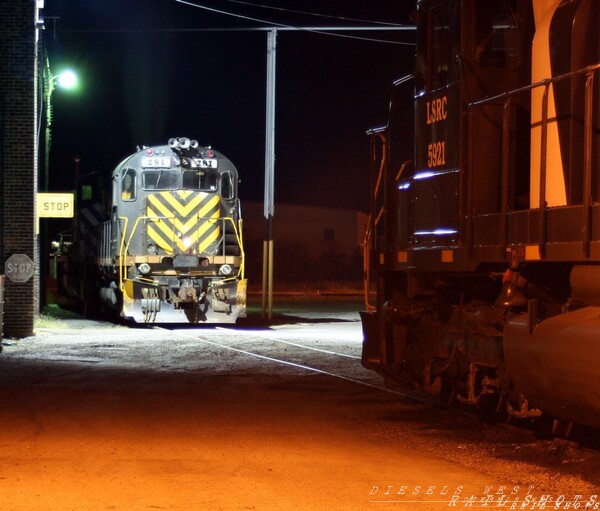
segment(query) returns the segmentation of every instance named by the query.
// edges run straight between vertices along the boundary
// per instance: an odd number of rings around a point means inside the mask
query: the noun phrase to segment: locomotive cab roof
[[[197,141],[183,137],[170,139],[166,145],[146,146],[126,158],[115,168],[113,175],[118,175],[124,167],[129,166],[141,170],[196,170],[200,172],[204,170],[212,170],[221,173],[229,172],[237,178],[238,174],[237,168],[225,155],[209,146],[200,146]]]

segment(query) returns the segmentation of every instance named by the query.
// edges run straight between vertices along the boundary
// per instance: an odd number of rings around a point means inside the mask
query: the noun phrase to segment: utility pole
[[[262,317],[272,319],[273,293],[273,262],[274,254],[273,231],[274,201],[274,174],[275,152],[275,97],[276,75],[276,50],[277,28],[271,28],[268,33],[267,42],[267,75],[265,155],[264,211],[266,230],[265,239],[263,243]]]

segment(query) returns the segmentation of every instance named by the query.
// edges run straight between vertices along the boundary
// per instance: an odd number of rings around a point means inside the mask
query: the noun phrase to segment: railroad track
[[[271,363],[294,368],[304,371],[328,376],[334,378],[399,396],[406,399],[414,400],[408,393],[354,377],[327,369],[323,369],[304,361],[298,361],[299,356],[285,358],[265,354],[265,348],[260,352],[259,346],[264,346],[265,341],[275,344],[293,347],[297,354],[302,351],[321,354],[327,357],[335,357],[347,361],[351,361],[351,369],[363,371],[360,361],[361,357],[353,354],[321,348],[288,340],[281,338],[278,331],[257,333],[250,331],[239,330],[232,328],[218,327],[213,331],[215,335],[211,335],[210,331],[204,331],[200,334],[177,329],[179,336],[195,340],[214,347],[219,348],[262,360]],[[218,341],[218,332],[227,332],[243,338],[244,342],[223,343]],[[379,377],[365,370],[366,377],[374,381]],[[246,345],[253,339],[262,341],[252,344],[253,350],[242,346]],[[166,328],[155,326],[154,329],[164,329]]]
[[[193,331],[177,329],[177,335],[207,345],[285,367],[290,367],[309,373],[322,375],[397,396],[406,401],[440,407],[439,403],[432,395],[387,386],[376,381],[382,377],[362,368],[359,355],[340,348],[315,346],[315,332],[307,333],[297,329],[281,329],[253,331],[222,327],[217,327],[213,330]],[[557,443],[561,443],[581,452],[596,454],[600,453],[600,448],[595,441],[584,441],[599,433],[586,431],[575,440],[565,439],[556,439]],[[448,410],[448,413],[456,413],[475,419],[476,414],[471,410],[462,407]],[[495,427],[519,430],[523,430],[523,425],[510,422],[499,422]],[[324,362],[320,364],[314,363],[314,355],[323,357]],[[155,326],[154,329],[170,330],[167,328]],[[223,333],[227,334],[228,341],[223,340]],[[308,353],[312,354],[307,360],[303,355]],[[302,336],[306,338],[305,343],[298,339]],[[338,334],[337,341],[342,340],[342,335]],[[361,342],[357,338],[351,342]],[[332,358],[338,362],[331,364]],[[281,345],[282,349],[274,348]],[[365,372],[359,376],[355,374]]]

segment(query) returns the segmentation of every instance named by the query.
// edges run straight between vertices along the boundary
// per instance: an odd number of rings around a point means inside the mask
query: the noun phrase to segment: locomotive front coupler
[[[181,275],[175,278],[169,278],[166,284],[167,292],[167,296],[166,301],[173,304],[177,308],[187,308],[194,307],[198,304],[204,302],[206,298],[206,292],[204,279],[190,276],[191,275]]]

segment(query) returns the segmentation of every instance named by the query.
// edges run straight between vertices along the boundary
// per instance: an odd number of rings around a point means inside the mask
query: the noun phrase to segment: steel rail
[[[334,373],[306,365],[260,354],[213,341],[184,332],[178,330],[179,335],[216,347],[231,351],[248,356],[291,367],[343,380],[348,382],[400,396],[405,399],[416,402],[419,402],[415,398],[406,393],[373,384],[343,375]],[[153,329],[171,331],[167,328],[154,326]],[[234,332],[239,333],[239,331]]]
[[[262,334],[258,336],[252,332],[247,331],[243,331],[225,327],[216,327],[217,330],[222,330],[238,334],[246,335],[250,335],[268,340],[306,349],[332,355],[354,359],[359,360],[361,359],[361,357],[342,353],[335,352],[318,348],[316,348],[292,342],[277,338],[273,336]]]

